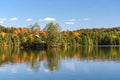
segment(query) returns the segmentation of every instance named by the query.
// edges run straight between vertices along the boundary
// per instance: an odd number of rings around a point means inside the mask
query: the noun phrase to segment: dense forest
[[[19,47],[23,46],[24,48],[24,46],[32,48],[37,47],[40,45],[50,47],[63,47],[72,46],[89,45],[119,45],[120,43],[120,27],[110,28],[100,28],[86,29],[82,29],[74,31],[62,31],[62,30],[59,24],[56,24],[51,22],[51,23],[46,24],[45,28],[43,30],[41,29],[39,24],[37,23],[30,25],[27,27],[23,28],[11,27],[7,27],[0,25],[0,46],[21,46]]]

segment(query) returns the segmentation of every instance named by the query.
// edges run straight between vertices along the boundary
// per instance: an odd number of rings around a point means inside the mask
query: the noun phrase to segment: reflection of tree
[[[40,68],[40,60],[42,60],[42,55],[43,55],[42,52],[39,51],[29,51],[26,54],[27,54],[25,59],[25,56],[24,56],[25,60],[28,60],[26,62],[29,67],[35,70],[35,71],[39,71]],[[26,51],[23,51],[26,52]],[[21,53],[21,54],[23,54]],[[24,55],[24,54],[23,55]]]
[[[36,61],[32,62],[33,63],[29,62],[27,64],[30,68],[35,70],[37,73],[40,69],[40,62]]]
[[[12,61],[10,56],[9,58],[10,55],[11,57],[11,50],[12,52],[11,48],[9,48],[3,47],[2,49],[1,47],[0,54],[0,65],[2,65],[6,63],[7,62],[8,64],[10,60],[10,63]]]
[[[47,63],[45,64],[46,68],[50,70],[51,71],[57,70],[59,67],[59,65],[60,61],[59,63],[60,59],[60,55],[58,50],[56,49],[51,49],[53,50],[48,50],[46,54],[47,56]]]
[[[86,60],[105,60],[120,61],[120,47],[114,47],[116,46],[108,47],[101,47],[95,46],[97,47],[89,46],[81,46],[79,47],[73,47],[66,49],[49,49],[46,51],[30,51],[32,50],[26,51],[22,50],[22,51],[17,48],[1,48],[0,51],[0,66],[2,66],[2,65],[11,63],[14,64],[21,63],[19,64],[23,63],[27,64],[26,65],[32,69],[36,70],[34,71],[39,71],[41,62],[42,62],[46,65],[44,65],[46,69],[48,69],[50,71],[58,70],[59,69],[61,60],[68,59]]]

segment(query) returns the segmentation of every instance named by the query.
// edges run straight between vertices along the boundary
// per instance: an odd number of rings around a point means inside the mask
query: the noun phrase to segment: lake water
[[[3,80],[120,80],[120,47],[113,47],[115,46],[109,47],[93,47],[89,46],[85,47],[86,46],[77,48],[61,49],[51,49],[44,51],[38,51],[40,50],[34,51],[30,51],[20,50],[16,48],[10,49],[12,48],[1,48],[0,51],[0,79]]]

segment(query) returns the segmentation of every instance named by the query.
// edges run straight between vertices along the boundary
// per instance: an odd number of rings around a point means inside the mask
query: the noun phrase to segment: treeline
[[[101,28],[87,29],[83,29],[75,31],[75,32],[79,32],[80,35],[78,41],[81,41],[79,43],[83,45],[119,45],[120,43],[120,27],[115,27],[117,28]]]
[[[63,47],[72,46],[89,45],[119,45],[120,43],[120,27],[112,28],[100,28],[86,29],[82,29],[74,31],[61,31],[61,28],[59,24],[51,23],[46,24],[45,28],[42,31],[38,23],[36,23],[31,25],[30,25],[26,28],[9,27],[5,27],[0,25],[0,46],[23,46],[35,48],[38,47],[42,47],[44,48],[45,46],[50,47]]]

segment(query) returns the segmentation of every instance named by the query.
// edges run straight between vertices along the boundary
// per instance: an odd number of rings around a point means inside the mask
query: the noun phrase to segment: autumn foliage
[[[64,46],[62,47],[71,46],[88,45],[120,45],[120,27],[112,28],[100,28],[86,29],[82,29],[74,31],[61,31],[61,27],[58,25],[60,24],[48,23],[43,30],[41,30],[39,25],[36,23],[26,28],[9,27],[0,26],[0,46],[20,46],[26,44],[33,44],[35,45],[43,43],[47,44],[47,45],[52,47],[59,46]]]

